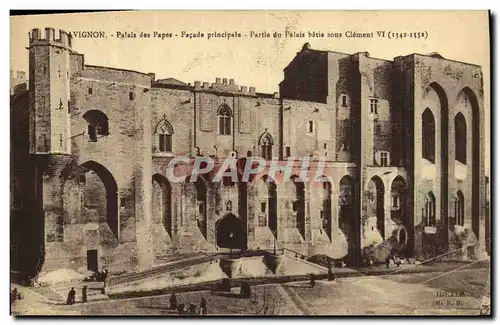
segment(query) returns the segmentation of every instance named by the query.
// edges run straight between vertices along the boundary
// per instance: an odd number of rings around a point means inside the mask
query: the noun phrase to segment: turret
[[[70,69],[71,37],[69,33],[51,28],[45,28],[44,30],[34,29],[29,33],[29,58],[30,128],[30,153],[41,155],[70,155],[71,151],[69,110],[70,104]]]

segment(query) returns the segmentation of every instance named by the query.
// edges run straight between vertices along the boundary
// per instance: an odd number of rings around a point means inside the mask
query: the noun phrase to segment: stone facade
[[[53,29],[34,30],[30,34],[30,55],[29,90],[12,91],[12,130],[18,137],[13,145],[12,226],[15,233],[25,233],[24,223],[32,223],[30,242],[18,235],[13,243],[17,260],[28,258],[31,262],[13,263],[19,269],[35,269],[34,273],[64,267],[80,270],[105,267],[115,272],[147,269],[164,256],[174,253],[214,252],[227,248],[278,250],[288,249],[307,256],[326,255],[353,264],[377,258],[376,250],[387,245],[401,254],[423,258],[453,250],[459,251],[452,258],[476,258],[484,251],[486,190],[484,170],[484,116],[481,66],[446,60],[438,55],[413,54],[390,61],[371,58],[368,53],[347,54],[313,50],[307,43],[286,68],[279,94],[257,93],[254,87],[237,86],[233,79],[217,78],[215,83],[199,82],[190,85],[174,79],[156,80],[154,74],[84,64],[84,55],[72,51],[70,34]],[[173,158],[204,156],[215,160],[215,171],[199,176],[196,181],[169,182],[167,167]],[[238,166],[256,155],[267,158],[267,167],[250,182],[213,181],[227,157],[234,158]],[[465,130],[458,139],[455,130],[458,112],[465,118]],[[466,161],[456,161],[456,148],[466,148]],[[188,178],[186,165],[177,164],[173,172]],[[432,112],[433,120],[421,118],[426,107]],[[273,174],[278,166],[288,165],[291,169]],[[430,249],[439,242],[443,252]],[[301,157],[310,158],[309,169],[305,164]]]

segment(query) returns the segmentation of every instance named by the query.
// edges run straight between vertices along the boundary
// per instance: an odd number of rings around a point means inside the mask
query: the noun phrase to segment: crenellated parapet
[[[69,33],[63,30],[52,28],[45,28],[42,30],[36,28],[31,30],[29,34],[30,47],[36,45],[48,44],[61,47],[66,48],[70,50],[72,46],[72,35]]]
[[[12,95],[23,92],[23,91],[27,90],[28,82],[28,80],[27,75],[25,71],[16,71],[10,70],[10,95]]]
[[[196,81],[194,83],[194,89],[200,91],[208,91],[230,93],[237,94],[254,96],[256,95],[256,91],[255,87],[240,86],[235,83],[234,79],[220,78],[216,78],[215,83]]]

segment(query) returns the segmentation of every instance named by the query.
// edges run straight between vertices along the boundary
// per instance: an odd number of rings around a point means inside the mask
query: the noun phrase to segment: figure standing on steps
[[[169,309],[173,310],[177,309],[177,299],[175,293],[172,293],[171,297],[170,298],[170,304]]]
[[[74,304],[75,302],[75,297],[76,291],[75,293],[74,287],[72,287],[68,294],[67,299],[67,304],[70,305]]]

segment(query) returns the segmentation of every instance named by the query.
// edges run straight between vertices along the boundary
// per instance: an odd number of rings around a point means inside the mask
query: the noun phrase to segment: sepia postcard
[[[353,316],[490,315],[491,216],[490,210],[490,12],[484,11],[118,11],[11,16],[10,119],[10,306],[12,315],[219,316]]]

